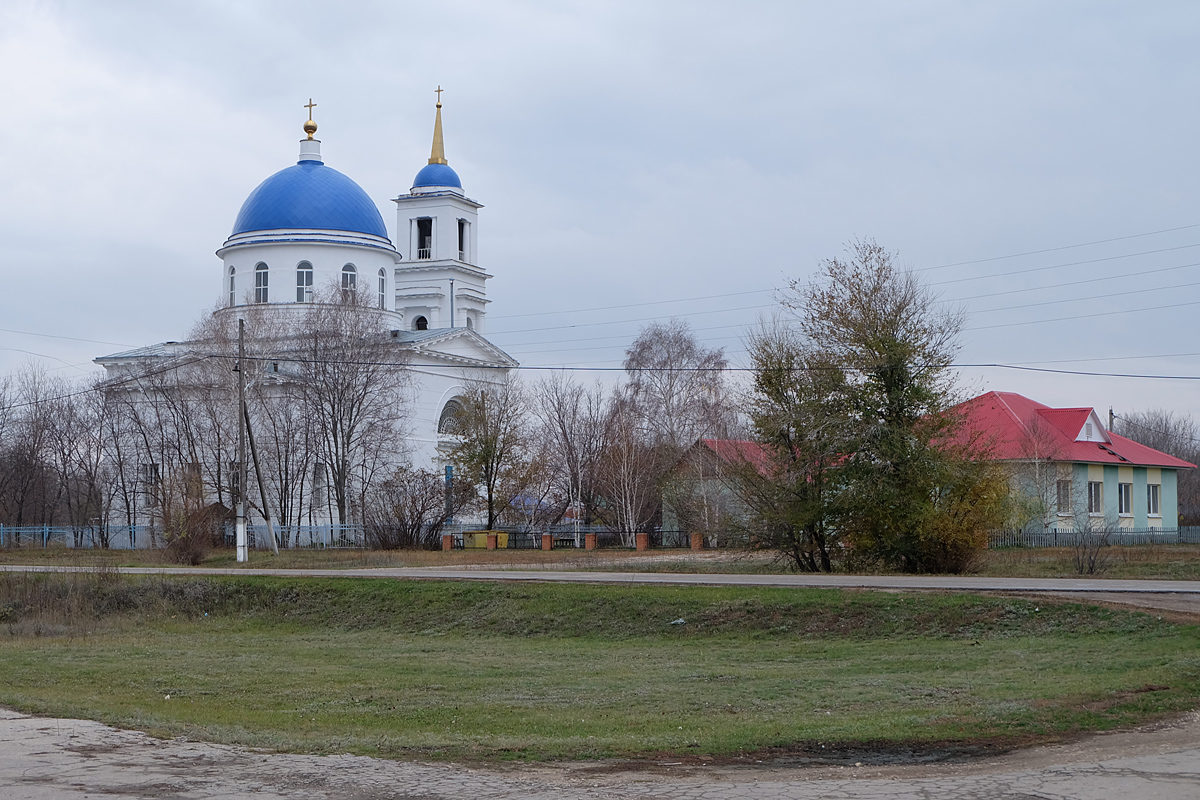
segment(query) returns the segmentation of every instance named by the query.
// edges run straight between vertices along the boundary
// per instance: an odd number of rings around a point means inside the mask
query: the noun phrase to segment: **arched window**
[[[386,270],[381,268],[378,273],[378,300],[379,308],[386,310]]]
[[[342,269],[342,290],[344,295],[348,295],[356,291],[357,287],[357,272],[356,267],[352,264],[345,264]]]
[[[228,273],[228,289],[229,299],[228,303],[231,307],[236,305],[236,271],[234,266],[230,266]]]
[[[466,316],[466,325],[467,329],[473,329],[473,322],[472,318],[468,316],[467,318]]]
[[[268,267],[265,263],[259,262],[255,268],[255,303],[264,303],[268,302],[268,278],[269,274]]]
[[[417,316],[414,321],[414,330],[423,331],[428,329],[428,320],[423,316]]]
[[[296,297],[296,302],[301,303],[311,302],[313,294],[313,269],[312,264],[306,261],[302,261],[297,266]]]
[[[438,428],[438,433],[456,435],[460,434],[461,430],[461,421],[460,417],[463,407],[460,399],[452,399],[447,402],[442,411],[439,419]]]

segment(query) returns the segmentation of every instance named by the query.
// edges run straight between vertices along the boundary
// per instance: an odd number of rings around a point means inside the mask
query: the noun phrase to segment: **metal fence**
[[[1068,547],[1079,546],[1082,542],[1100,540],[1103,544],[1126,546],[1158,544],[1200,544],[1200,527],[1185,526],[1173,530],[1151,529],[1114,529],[1091,531],[1058,530],[1038,531],[1005,530],[990,532],[988,536],[988,548],[1000,548],[1023,547],[1029,548]]]

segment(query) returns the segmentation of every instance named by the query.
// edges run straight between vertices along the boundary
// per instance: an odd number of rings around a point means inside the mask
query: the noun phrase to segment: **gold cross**
[[[312,110],[316,105],[310,97],[308,105],[303,106],[308,109],[309,113],[309,118],[312,119]]]
[[[437,101],[438,105],[440,106],[440,95],[444,90],[441,89],[440,84],[439,84],[437,89],[435,90],[438,96]]]

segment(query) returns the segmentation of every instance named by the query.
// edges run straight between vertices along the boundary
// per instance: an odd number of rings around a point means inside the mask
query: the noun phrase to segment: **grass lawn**
[[[1139,613],[1009,598],[957,595],[705,587],[526,585],[358,580],[120,578],[103,574],[0,575],[0,702],[25,711],[95,719],[158,733],[295,751],[481,760],[804,753],[849,746],[939,748],[951,743],[1015,744],[1069,732],[1110,728],[1197,706],[1200,701],[1200,631]]]

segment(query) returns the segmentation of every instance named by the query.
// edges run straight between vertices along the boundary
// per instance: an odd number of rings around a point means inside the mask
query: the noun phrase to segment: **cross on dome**
[[[311,141],[317,129],[317,124],[312,120],[313,115],[312,110],[317,104],[313,103],[311,96],[307,105],[303,106],[309,110],[309,118],[304,124],[303,129]]]

